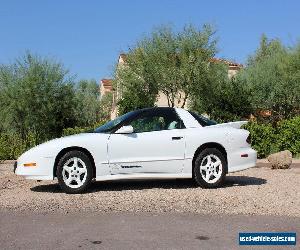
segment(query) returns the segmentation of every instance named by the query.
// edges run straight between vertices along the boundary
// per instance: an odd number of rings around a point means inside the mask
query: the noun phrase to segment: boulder
[[[286,151],[283,151],[269,155],[267,158],[267,159],[271,164],[272,169],[286,169],[290,168],[290,167],[292,163],[292,153],[288,150],[284,150]]]

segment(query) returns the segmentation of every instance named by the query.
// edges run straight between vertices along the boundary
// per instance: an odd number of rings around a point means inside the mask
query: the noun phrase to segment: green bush
[[[281,121],[278,125],[276,133],[277,135],[277,143],[279,151],[283,150],[287,150],[291,151],[294,155],[300,153],[300,118],[299,116],[292,119],[286,120]]]
[[[247,124],[243,127],[246,129],[250,132],[251,138],[251,143],[252,147],[256,150],[258,154],[258,158],[263,158],[267,156],[271,153],[276,152],[276,142],[275,129],[269,124],[259,124],[255,122],[251,122]]]
[[[0,160],[4,160],[15,159],[16,155],[20,154],[18,152],[23,146],[18,137],[17,139],[13,134],[1,134],[0,137]]]
[[[16,159],[23,153],[27,150],[39,144],[35,138],[36,138],[34,134],[30,133],[26,136],[25,140],[22,140],[20,135],[17,133],[0,133],[0,161],[5,160],[12,160]],[[83,127],[67,128],[63,130],[63,135],[61,136],[66,136],[70,135],[77,134],[93,130],[97,127],[102,125],[106,122],[102,122],[98,123],[93,126],[87,127]]]
[[[5,133],[18,133],[21,137],[23,141],[27,141],[28,134],[33,133],[37,143],[61,136],[63,128],[76,126],[78,116],[74,110],[76,108],[82,110],[82,106],[76,107],[77,101],[75,97],[74,81],[62,64],[58,63],[53,60],[37,56],[28,52],[22,57],[16,59],[14,63],[9,65],[0,65],[0,126]]]
[[[274,153],[280,151],[287,150],[291,151],[294,156],[300,153],[300,115],[292,119],[283,120],[276,125],[275,127],[270,124],[266,124],[264,123],[260,124],[256,122],[250,122],[243,127],[251,133],[251,141],[252,146],[258,153],[258,157],[261,158],[267,157],[269,154]]]
[[[76,127],[74,128],[69,128],[63,129],[63,135],[61,136],[67,136],[77,134],[83,133],[88,131],[89,130],[91,129],[89,128]]]
[[[36,141],[34,140],[34,136],[31,134],[28,135],[25,141],[21,139],[21,137],[16,133],[1,133],[0,136],[0,161],[3,160],[10,160],[17,159],[23,152],[36,145]]]

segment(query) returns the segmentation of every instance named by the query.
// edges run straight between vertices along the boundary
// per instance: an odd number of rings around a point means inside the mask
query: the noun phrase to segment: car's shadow
[[[134,190],[157,189],[155,188],[166,189],[183,189],[196,188],[198,187],[192,179],[170,179],[166,180],[158,179],[160,180],[154,179],[156,180],[129,180],[107,181],[103,181],[93,182],[87,193],[91,193],[101,191],[115,191]],[[262,185],[266,183],[266,179],[259,178],[255,177],[243,176],[227,176],[224,183],[220,188],[229,188],[235,186],[251,186]],[[45,185],[38,185],[31,188],[31,191],[38,192],[59,193],[63,192],[60,188],[58,184],[47,184]]]

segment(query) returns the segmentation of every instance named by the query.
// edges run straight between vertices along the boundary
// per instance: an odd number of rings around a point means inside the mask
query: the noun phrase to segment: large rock
[[[283,151],[269,155],[267,158],[267,159],[271,164],[272,169],[286,169],[290,168],[290,167],[292,163],[292,153],[288,150],[284,150],[286,151]]]

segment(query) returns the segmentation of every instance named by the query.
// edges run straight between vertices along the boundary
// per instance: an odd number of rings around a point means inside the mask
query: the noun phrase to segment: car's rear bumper
[[[241,148],[241,149],[233,153],[228,156],[228,172],[230,173],[244,170],[256,166],[257,156],[257,152],[251,148]]]

